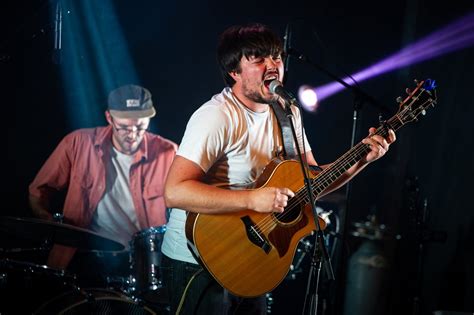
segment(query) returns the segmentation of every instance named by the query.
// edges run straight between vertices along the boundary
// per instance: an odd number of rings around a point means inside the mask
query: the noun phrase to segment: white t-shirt
[[[140,229],[130,189],[129,178],[130,168],[134,160],[134,156],[121,153],[112,146],[111,154],[111,158],[106,165],[106,190],[103,197],[99,202],[91,223],[90,229],[108,238],[119,242],[127,248],[129,247],[129,242],[134,234]]]
[[[177,154],[199,165],[206,174],[204,180],[208,184],[228,189],[251,188],[270,160],[278,156],[283,147],[280,130],[277,119],[270,107],[264,112],[254,112],[239,102],[232,92],[230,88],[226,88],[203,105],[191,116]],[[187,241],[184,230],[187,213],[183,210],[174,208],[171,212],[161,251],[166,255],[174,259],[193,263],[197,263],[187,247]],[[299,143],[302,135],[299,110],[293,106],[292,110]],[[306,152],[311,150],[309,143],[304,135]]]

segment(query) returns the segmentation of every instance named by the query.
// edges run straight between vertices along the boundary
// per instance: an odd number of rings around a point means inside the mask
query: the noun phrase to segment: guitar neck
[[[317,177],[313,179],[312,184],[313,193],[315,198],[337,180],[349,169],[363,158],[370,150],[370,146],[361,142],[359,142],[332,164],[321,172]],[[401,120],[399,120],[397,115],[395,115],[377,129],[374,134],[379,135],[385,138],[388,136],[388,129],[398,130],[403,124]]]
[[[414,90],[400,104],[400,110],[392,117],[378,128],[374,134],[387,138],[389,129],[396,131],[409,122],[416,121],[419,115],[424,115],[427,108],[434,105],[437,99],[435,87],[436,87],[435,81],[428,79],[429,80],[419,82]],[[360,142],[352,148],[312,180],[312,184],[313,193],[315,198],[337,180],[350,168],[364,157],[370,150],[370,146]]]

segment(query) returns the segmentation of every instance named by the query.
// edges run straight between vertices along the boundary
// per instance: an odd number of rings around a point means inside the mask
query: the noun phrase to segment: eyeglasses
[[[148,126],[144,128],[145,127],[139,126],[132,126],[132,128],[131,129],[127,127],[116,127],[114,122],[113,121],[112,126],[120,136],[126,136],[133,133],[137,133],[137,135],[142,135],[148,130]]]

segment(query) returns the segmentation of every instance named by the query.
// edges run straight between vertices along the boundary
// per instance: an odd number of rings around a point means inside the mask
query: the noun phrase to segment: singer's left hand
[[[388,151],[390,144],[396,140],[396,136],[393,130],[389,130],[387,139],[379,135],[374,134],[377,129],[372,127],[369,130],[369,136],[362,140],[362,143],[369,145],[371,150],[365,157],[365,162],[369,163],[374,161],[382,157]]]

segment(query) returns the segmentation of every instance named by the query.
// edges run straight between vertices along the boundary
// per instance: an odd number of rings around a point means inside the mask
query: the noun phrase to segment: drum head
[[[60,295],[50,300],[45,303],[33,313],[38,315],[53,314],[62,314],[66,315],[81,314],[130,314],[143,315],[162,314],[157,312],[146,306],[140,305],[121,293],[105,289],[93,288],[88,289],[83,289],[82,292],[74,291],[70,291]]]

